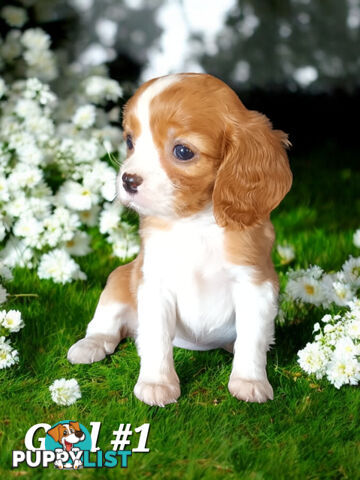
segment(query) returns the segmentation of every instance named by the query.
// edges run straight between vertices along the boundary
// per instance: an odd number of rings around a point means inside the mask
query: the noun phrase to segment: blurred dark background
[[[204,71],[218,76],[233,87],[248,108],[259,110],[270,118],[274,126],[287,132],[293,145],[291,153],[304,155],[312,149],[325,148],[329,155],[329,161],[341,167],[351,160],[351,167],[358,168],[358,114],[360,103],[360,31],[360,0],[217,0],[24,0],[4,3],[27,8],[29,18],[26,28],[40,26],[51,35],[54,49],[64,64],[80,69],[105,63],[108,67],[110,75],[120,81],[125,88],[125,100],[139,83],[152,77],[179,71]],[[1,22],[2,38],[6,37],[8,24]],[[352,151],[355,155],[338,155],[341,150]]]

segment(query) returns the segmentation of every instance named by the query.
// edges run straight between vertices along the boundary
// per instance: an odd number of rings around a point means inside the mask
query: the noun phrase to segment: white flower
[[[304,302],[311,303],[315,305],[319,305],[323,303],[325,299],[325,295],[323,287],[321,280],[317,280],[317,279],[309,275],[304,275],[294,279],[290,279],[286,287],[286,292],[295,300],[300,300]]]
[[[342,267],[342,271],[344,274],[345,279],[349,282],[353,282],[352,283],[357,286],[360,286],[360,257],[355,258],[351,256],[350,256],[348,260],[346,261]]]
[[[298,362],[302,369],[307,373],[312,374],[312,373],[316,374],[317,378],[320,378],[324,375],[327,362],[328,362],[328,352],[321,347],[318,343],[314,342],[315,343],[307,343],[304,349],[300,350],[298,353]]]
[[[92,206],[92,205],[97,203],[98,199],[97,195],[92,193],[89,189],[79,183],[69,180],[61,186],[58,192],[57,197],[59,202],[71,209],[76,210],[89,210]]]
[[[9,199],[9,192],[7,182],[5,177],[4,176],[0,176],[0,202],[7,202]]]
[[[320,330],[320,325],[317,321],[314,325],[313,330],[313,332],[315,332]]]
[[[358,248],[360,248],[360,228],[356,230],[353,236],[353,241],[354,245]],[[1,94],[0,96],[1,98]]]
[[[83,210],[78,212],[79,217],[82,223],[83,223],[88,226],[93,226],[97,225],[98,221],[98,218],[100,210],[100,206],[98,205],[93,205],[91,209],[89,210]]]
[[[80,280],[85,280],[86,276],[80,269],[79,265],[75,262],[65,250],[55,249],[41,257],[38,269],[38,274],[39,278],[47,279],[51,279],[56,283],[60,283],[64,284],[73,280],[79,279]]]
[[[347,333],[350,337],[351,338],[355,340],[360,340],[360,320],[352,320],[346,325],[346,329]]]
[[[8,5],[4,7],[1,11],[1,15],[5,20],[11,27],[17,27],[21,28],[25,23],[28,19],[27,12],[22,8],[17,7]]]
[[[358,356],[360,353],[360,347],[359,345],[355,345],[353,341],[350,337],[342,337],[337,341],[335,349],[333,355],[335,357],[341,357],[341,358]]]
[[[328,379],[335,387],[339,389],[342,385],[347,384],[355,385],[359,383],[360,377],[360,365],[358,361],[354,358],[349,358],[348,356],[340,357],[336,356],[329,364],[326,375]]]
[[[90,77],[86,80],[84,85],[85,93],[92,102],[101,103],[105,100],[117,101],[122,94],[122,90],[120,86],[116,81],[103,77],[97,75]]]
[[[24,325],[24,323],[21,317],[21,312],[20,312],[16,310],[11,310],[7,312],[6,311],[0,322],[0,325],[7,329],[10,333],[14,333],[19,331]]]
[[[6,61],[11,62],[21,55],[21,50],[22,52],[20,41],[21,32],[17,30],[10,30],[6,37],[5,42],[1,45],[0,49],[1,55]]]
[[[94,125],[96,116],[96,109],[93,105],[89,104],[88,105],[84,105],[78,108],[73,116],[72,120],[75,125],[79,128],[84,129],[86,129]]]
[[[50,46],[50,36],[46,32],[39,28],[35,28],[31,29],[28,29],[22,34],[21,41],[24,47],[32,51],[39,50],[47,50]]]
[[[0,277],[5,281],[11,281],[13,280],[13,276],[11,271],[0,259]]]
[[[283,264],[287,264],[291,262],[295,259],[295,254],[294,247],[290,245],[278,245],[277,247],[277,251],[281,259],[281,263]]]
[[[14,237],[10,237],[10,238],[6,244],[4,249],[0,252],[3,263],[7,266],[11,268],[17,266],[22,267],[26,267],[31,268],[32,266],[33,250],[26,245],[23,241],[18,239]]]
[[[79,231],[75,233],[73,238],[64,243],[64,247],[67,252],[71,255],[78,256],[84,256],[91,252],[90,241],[90,237],[84,231]]]
[[[0,336],[0,369],[8,368],[18,362],[18,351],[12,348],[10,344],[10,340],[6,340],[4,336]]]
[[[0,99],[4,96],[7,91],[7,88],[4,80],[0,76]]]
[[[37,116],[35,117],[40,117],[41,115],[41,110],[38,104],[38,103],[33,100],[24,98],[20,98],[17,102],[14,108],[14,113],[19,116],[23,118],[32,117]]]
[[[52,400],[56,403],[60,405],[67,406],[71,405],[81,398],[81,393],[80,388],[78,382],[74,379],[67,380],[64,378],[54,380],[53,384],[49,388],[51,394]]]
[[[346,306],[354,297],[354,288],[349,284],[344,281],[344,276],[338,273],[336,274],[329,274],[324,276],[323,281],[323,285],[326,298],[329,303],[335,302],[334,303],[340,306]]]
[[[6,301],[7,297],[7,295],[8,295],[6,290],[0,283],[0,304],[4,303]]]
[[[14,235],[19,237],[23,237],[24,244],[29,246],[34,247],[38,246],[40,241],[39,238],[43,230],[43,226],[42,223],[30,215],[24,215],[15,223],[13,230]]]
[[[119,225],[120,221],[120,217],[124,209],[124,208],[121,204],[113,203],[105,203],[104,208],[100,215],[100,232],[104,234],[113,232]]]

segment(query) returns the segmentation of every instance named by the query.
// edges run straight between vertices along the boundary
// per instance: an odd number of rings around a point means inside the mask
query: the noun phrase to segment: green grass
[[[176,368],[181,381],[182,395],[178,402],[163,409],[148,406],[138,401],[132,393],[138,372],[139,361],[133,340],[124,341],[112,356],[94,365],[70,365],[66,359],[67,349],[84,334],[107,276],[119,263],[99,251],[108,251],[99,241],[94,253],[81,261],[82,268],[88,273],[88,282],[59,286],[49,281],[40,281],[34,273],[16,269],[14,282],[8,286],[11,293],[37,293],[36,298],[13,298],[6,307],[21,309],[27,326],[13,338],[20,353],[20,365],[0,372],[0,478],[20,476],[35,478],[96,478],[211,479],[360,479],[359,390],[355,387],[344,387],[339,391],[324,381],[317,381],[302,374],[296,362],[296,352],[310,340],[312,325],[323,313],[312,307],[302,311],[294,307],[289,311],[287,325],[276,327],[277,342],[268,357],[268,373],[275,392],[275,400],[262,405],[237,402],[226,390],[232,359],[226,351],[194,352],[174,348]],[[352,234],[360,225],[360,201],[357,197],[360,175],[355,154],[325,148],[306,157],[293,159],[294,186],[284,202],[272,216],[279,243],[288,242],[295,246],[297,256],[293,266],[304,267],[316,263],[328,270],[337,270],[349,255],[360,255],[352,243]],[[149,421],[151,425],[148,446],[152,450],[147,454],[134,454],[129,460],[129,469],[105,469],[60,473],[51,466],[47,469],[22,467],[17,470],[11,470],[11,450],[24,448],[23,439],[28,428],[36,423],[44,422],[52,424],[64,419],[74,419],[88,427],[91,421],[102,421],[99,445],[104,450],[111,450],[112,431],[121,423],[131,423],[135,427]],[[83,397],[72,407],[62,407],[52,403],[48,388],[55,378],[77,378]],[[282,281],[288,267],[277,267]]]

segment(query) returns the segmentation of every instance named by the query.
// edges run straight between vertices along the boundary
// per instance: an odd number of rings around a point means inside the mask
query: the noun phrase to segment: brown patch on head
[[[260,284],[266,281],[271,281],[277,291],[278,289],[278,278],[273,266],[271,258],[271,252],[275,237],[274,229],[270,219],[262,223],[254,225],[243,230],[233,230],[225,229],[224,238],[224,245],[226,257],[228,261],[234,264],[239,265],[251,266],[255,267],[255,272],[254,283]]]
[[[152,100],[150,104],[150,120],[153,138],[159,152],[162,165],[175,188],[175,202],[176,213],[182,216],[187,216],[197,212],[210,203],[217,170],[222,157],[224,124],[217,112],[219,105],[219,93],[225,84],[219,80],[208,75],[198,74],[181,74],[176,82],[169,86]],[[173,154],[174,147],[179,144],[184,145],[191,149],[195,155],[192,160],[183,162],[175,158]]]
[[[197,212],[213,201],[214,214],[219,225],[232,228],[242,228],[260,222],[268,217],[270,213],[280,202],[290,188],[292,179],[285,149],[289,144],[287,137],[283,132],[272,130],[271,125],[265,116],[246,109],[233,90],[217,78],[204,74],[180,74],[179,79],[153,98],[150,104],[150,120],[153,138],[159,153],[161,164],[175,187],[175,209],[180,216],[186,216]],[[173,154],[175,144],[184,144],[196,154],[192,160],[183,162],[176,159]]]

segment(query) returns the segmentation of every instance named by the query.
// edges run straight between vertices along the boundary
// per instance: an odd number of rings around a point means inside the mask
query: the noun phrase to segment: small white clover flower
[[[8,25],[12,27],[16,27],[20,28],[25,24],[28,19],[27,12],[22,8],[14,6],[9,5],[2,8],[1,13],[2,18],[6,21]]]
[[[80,269],[79,265],[75,262],[65,250],[55,249],[46,254],[42,255],[38,268],[38,274],[39,278],[47,279],[51,279],[56,283],[60,283],[64,284],[73,280],[79,279],[80,280],[86,280],[86,275]]]
[[[49,388],[51,395],[52,399],[55,403],[59,405],[68,406],[74,404],[77,400],[81,398],[81,393],[80,388],[78,382],[74,378],[66,381],[65,377],[54,381],[52,385]]]
[[[360,363],[353,357],[344,356],[344,357],[339,356],[335,356],[328,366],[327,370],[326,375],[329,381],[338,389],[345,384],[357,385],[360,379]]]
[[[109,79],[105,77],[95,75],[90,77],[85,81],[84,86],[85,93],[89,99],[89,100],[97,103],[101,103],[105,101],[117,101],[122,95],[122,90],[119,84],[115,80]]]
[[[277,251],[280,257],[281,261],[281,263],[285,265],[292,262],[294,260],[295,256],[295,251],[293,246],[289,245],[278,245],[277,247]]]
[[[79,107],[75,112],[72,118],[72,122],[80,129],[87,129],[94,125],[96,117],[96,109],[93,105],[89,104],[85,105]]]
[[[16,310],[11,310],[0,316],[0,326],[2,326],[7,329],[10,333],[14,333],[19,331],[20,329],[24,327],[24,323],[21,317],[21,312]]]
[[[60,203],[73,210],[90,210],[93,205],[98,203],[98,196],[89,189],[80,183],[69,180],[64,182],[58,191],[57,198]]]
[[[10,344],[10,340],[6,340],[4,336],[0,336],[0,369],[8,368],[9,367],[17,363],[18,361],[18,351],[12,348]]]
[[[47,50],[50,46],[51,41],[49,35],[43,30],[39,28],[31,28],[33,29],[28,29],[23,33],[21,38],[21,42],[23,46],[31,51],[40,50]]]
[[[305,372],[310,374],[314,373],[318,379],[324,375],[326,366],[328,361],[328,352],[315,342],[312,343],[308,342],[304,349],[303,349],[298,352],[298,362],[300,366]]]
[[[118,228],[120,221],[120,217],[124,209],[124,208],[121,204],[113,203],[105,203],[104,208],[100,215],[100,232],[104,234],[106,233],[108,234],[114,232]]]
[[[290,279],[286,287],[286,291],[289,296],[295,300],[298,300],[316,305],[322,304],[325,300],[325,293],[323,287],[322,281],[315,278],[309,275],[305,275],[301,276],[296,279]]]
[[[342,271],[344,275],[344,278],[350,283],[352,283],[357,286],[360,286],[360,257],[353,258],[355,257],[350,256],[348,260],[344,263],[342,267]]]
[[[73,238],[64,243],[64,247],[67,252],[71,255],[78,256],[84,256],[91,252],[92,250],[90,246],[90,237],[87,233],[82,231],[77,231]]]
[[[358,248],[360,248],[360,228],[358,229],[357,229],[353,235],[353,241],[354,245]],[[0,96],[1,98],[1,94]]]

